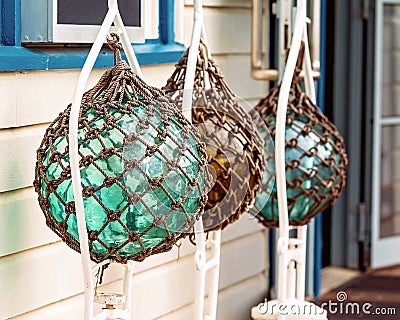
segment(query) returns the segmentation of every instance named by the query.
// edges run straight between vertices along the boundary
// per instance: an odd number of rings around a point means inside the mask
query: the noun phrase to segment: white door
[[[375,66],[374,105],[373,169],[372,194],[372,228],[371,267],[376,268],[400,264],[400,0],[376,0]]]

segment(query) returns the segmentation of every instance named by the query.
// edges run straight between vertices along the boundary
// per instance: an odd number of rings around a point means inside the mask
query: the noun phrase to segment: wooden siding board
[[[211,8],[206,7],[204,10],[204,15],[206,19],[205,26],[210,48],[213,55],[218,54],[237,54],[250,53],[250,44],[251,12],[249,9],[237,8],[226,8],[222,10],[218,8],[210,7]],[[184,17],[185,15],[185,32],[184,39],[187,46],[190,44],[191,34],[193,22],[193,11],[192,7],[186,7]],[[238,26],[240,26],[240,32],[238,32]]]
[[[29,72],[15,72],[0,74],[0,93],[3,97],[0,101],[0,129],[4,129],[17,126],[20,127],[52,122],[72,101],[79,74],[79,70],[56,70]],[[155,66],[143,68],[144,77],[148,83],[154,86],[163,86],[173,70],[173,64],[167,64],[169,65]],[[92,71],[86,88],[88,89],[94,86],[104,71],[104,69],[97,69]]]
[[[262,275],[258,275],[245,280],[219,292],[217,315],[217,320],[244,320],[251,319],[250,315],[251,307],[256,305],[264,299],[267,289],[266,277]],[[192,317],[194,305],[191,304],[162,316],[155,320],[184,320],[191,319]]]
[[[47,244],[61,240],[45,225],[45,219],[38,204],[36,194],[32,188],[29,188],[7,193],[0,193],[0,257]]]
[[[56,243],[0,259],[0,281],[2,289],[0,293],[0,300],[8,309],[0,309],[0,318],[6,318],[18,315],[74,296],[81,293],[83,284],[79,255],[68,248],[62,243]],[[194,296],[194,265],[193,254],[183,257],[178,261],[174,260],[164,263],[162,254],[157,256],[162,259],[153,265],[149,259],[142,263],[135,264],[135,272],[133,281],[134,301],[133,307],[136,315],[139,319],[152,319],[177,309],[193,302]],[[265,237],[260,232],[223,245],[220,287],[222,289],[228,288],[234,284],[263,272],[264,268],[263,260],[259,257],[265,243]],[[121,288],[122,267],[118,265],[112,265],[106,273],[104,280],[106,284],[100,287],[99,291],[114,291]],[[158,301],[153,306],[151,301]],[[141,273],[139,267],[144,267]]]
[[[71,250],[59,250],[59,244],[53,245],[15,255],[8,256],[0,260],[0,300],[2,305],[7,307],[0,308],[0,319],[4,319],[24,313],[37,308],[63,299],[67,297],[81,292],[83,285],[79,256]]]
[[[1,166],[0,192],[3,192],[32,186],[34,178],[34,169],[36,161],[36,151],[40,144],[46,128],[45,126],[37,126],[33,127],[21,128],[2,130],[0,132],[0,168]]]
[[[15,73],[6,73],[0,74],[0,98],[1,96],[0,103],[0,128],[4,128],[15,127],[17,124],[17,116],[16,111],[17,107],[16,96],[16,88],[17,84],[16,82]]]
[[[262,275],[258,275],[238,283],[226,290],[220,291],[218,303],[218,320],[246,319],[250,319],[250,308],[260,302],[264,299],[267,288],[266,278]],[[10,318],[9,320],[32,320],[36,319],[45,320],[60,320],[81,319],[83,310],[83,295],[78,295],[63,301],[62,305],[58,304],[53,304],[45,307],[25,314]],[[165,312],[159,317],[153,319],[158,320],[187,320],[192,318],[193,310],[193,302],[169,313]],[[137,319],[146,320],[153,318],[146,317]],[[247,293],[245,299],[243,299],[243,292]],[[133,314],[136,314],[136,309],[133,309]]]

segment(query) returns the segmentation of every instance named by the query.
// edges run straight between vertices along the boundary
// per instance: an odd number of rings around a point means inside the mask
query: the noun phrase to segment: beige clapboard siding
[[[250,53],[251,10],[248,8],[228,8],[204,7],[204,15],[206,20],[205,27],[208,40],[212,54],[237,54]],[[190,43],[193,20],[193,7],[186,7],[185,12],[185,44],[189,45]]]
[[[242,55],[234,55],[214,56],[215,60],[220,66],[225,77],[225,79],[230,88],[235,92],[237,96],[244,100],[251,99],[251,100],[264,97],[267,91],[267,86],[266,82],[254,80],[250,74],[251,70],[250,61],[250,54],[246,54]]]
[[[226,289],[220,293],[220,300],[219,307],[217,311],[217,320],[251,320],[250,314],[251,308],[264,300],[267,290],[267,278],[265,272],[255,277],[246,280]]]
[[[0,292],[1,301],[8,308],[0,310],[0,319],[28,313],[16,319],[34,319],[29,311],[43,307],[50,310],[48,314],[53,314],[54,303],[62,299],[70,300],[65,306],[73,312],[74,308],[82,309],[82,304],[74,302],[74,299],[82,299],[82,296],[73,297],[81,292],[82,280],[80,269],[79,256],[70,250],[62,250],[59,243],[43,248],[36,249],[35,256],[25,253],[16,255],[18,259],[4,258],[0,265],[0,283],[5,283],[7,290],[9,285],[11,289]],[[135,265],[133,306],[138,319],[153,319],[180,308],[193,302],[193,297],[194,280],[193,255],[185,255],[178,262],[174,259],[162,265],[155,264],[146,267],[147,261]],[[265,248],[265,231],[260,231],[224,244],[221,263],[222,274],[228,274],[224,278],[221,274],[220,286],[221,290],[225,289],[248,278],[264,272],[265,268],[264,256]],[[121,266],[115,265],[106,274],[105,282],[110,282],[98,289],[102,291],[114,291],[120,289],[122,280],[118,280],[118,270],[121,275]],[[36,310],[32,314],[44,312],[42,310]],[[60,313],[65,311],[60,305]],[[152,301],[156,301],[156,305],[152,306]],[[161,257],[169,254],[157,255]],[[236,266],[231,266],[233,261]],[[18,274],[17,270],[22,270]],[[20,291],[23,286],[24,290]]]
[[[45,267],[46,263],[51,266],[53,260],[62,261],[61,270],[66,266],[74,264],[79,266],[79,255],[71,250],[63,243],[58,240],[58,243],[40,247],[34,250],[27,250],[23,247],[18,248],[25,251],[18,254],[9,255],[0,259],[0,268],[3,268],[0,278],[9,279],[15,277],[17,281],[12,282],[13,286],[17,287],[20,285],[25,287],[26,292],[35,291],[35,283],[30,283],[34,287],[29,287],[29,283],[24,285],[24,278],[20,278],[18,273],[14,274],[14,270],[21,270],[24,268],[30,269],[30,263],[36,264],[34,256],[41,257]],[[250,219],[247,215],[243,215],[240,221],[228,227],[223,233],[223,241],[229,247],[237,240],[248,236],[263,229],[261,225]],[[154,268],[162,264],[177,260],[178,256],[178,252],[176,248],[166,254],[152,256],[146,259],[144,263],[136,264],[135,271],[142,272],[148,269]],[[43,232],[50,241],[57,241],[57,239],[50,230],[47,229],[41,219],[42,214],[37,211],[37,218],[35,224],[26,227],[37,228],[37,232]],[[187,241],[183,241],[180,251],[181,258],[194,253],[194,247]],[[110,270],[105,276],[105,281],[114,281],[118,266],[113,265]],[[24,238],[23,234],[14,237],[14,240],[21,245],[24,242],[19,239]],[[65,287],[67,297],[73,294],[70,287]],[[45,283],[49,281],[46,272],[41,274]],[[71,275],[71,286],[73,282],[80,282],[80,277],[76,279]],[[30,222],[23,219],[24,223]],[[80,273],[79,267],[76,272]],[[34,245],[36,243],[31,243],[30,246]],[[74,288],[79,285],[73,285]],[[47,301],[45,297],[43,301]],[[259,258],[263,257],[260,254]]]
[[[267,288],[266,276],[260,274],[251,278],[247,279],[228,288],[220,291],[218,302],[218,320],[250,320],[250,308],[264,299]],[[82,319],[83,297],[79,295],[64,300],[62,304],[53,304],[43,308],[15,317],[10,318],[10,320],[52,320],[56,319],[59,320]],[[157,318],[156,320],[191,320],[193,311],[193,303],[188,305]],[[140,320],[151,319],[146,317]],[[136,310],[134,305],[134,312]]]
[[[13,255],[5,257],[0,260],[0,302],[0,319],[5,319],[9,317],[24,313],[46,304],[61,300],[68,296],[74,295],[81,292],[83,282],[79,256],[71,250],[62,250],[60,242],[55,244],[46,246],[23,252],[17,255]]]
[[[264,251],[265,247],[265,234],[264,230],[244,238],[240,238],[223,245],[224,251],[221,256],[221,267],[223,270],[220,275],[220,288],[226,288],[249,277],[261,272],[265,270],[266,251]]]
[[[59,113],[63,111],[72,100],[78,74],[77,70],[53,70],[49,71],[29,72],[20,73],[20,72],[0,74],[0,95],[4,96],[0,101],[0,129],[19,127],[53,122]],[[239,55],[219,55],[214,58],[222,69],[226,77],[226,81],[237,94],[244,99],[264,96],[266,90],[265,83],[251,78],[250,73],[250,57],[248,53]],[[173,71],[174,65],[163,65],[143,68],[145,79],[150,85],[162,87]],[[93,70],[88,87],[89,88],[94,85],[104,70]],[[14,87],[18,87],[18,91],[26,91],[30,93],[14,93]],[[0,140],[3,132],[0,130]]]
[[[38,203],[36,194],[32,187],[10,192],[0,193],[0,257],[41,246],[54,242],[59,241],[59,238],[46,226],[44,217]]]
[[[1,95],[0,104],[0,128],[4,128],[13,127],[17,125],[17,114],[16,109],[17,111],[16,100],[16,90],[15,72],[2,72],[0,75],[0,97]]]
[[[28,187],[32,186],[34,178],[34,169],[36,161],[36,151],[39,146],[45,132],[47,125],[37,125],[39,126],[34,126],[10,129],[0,130],[0,165],[1,171],[0,188],[0,192],[4,192]]]
[[[4,128],[17,127],[40,123],[48,122],[53,119],[71,102],[74,91],[73,83],[77,81],[79,74],[76,70],[58,70],[56,71],[35,71],[17,72],[9,73],[5,76],[0,72],[0,93],[5,99],[0,99],[0,114],[11,113],[16,116],[13,122],[5,117],[0,117],[0,128]],[[100,74],[97,70],[93,72],[93,76],[99,76]]]
[[[58,114],[63,111],[72,100],[79,74],[79,70],[73,69],[66,69],[64,70],[34,71],[0,73],[0,93],[3,97],[0,101],[0,113],[6,117],[0,117],[0,128],[17,127],[50,122],[53,121]],[[149,84],[156,86],[162,86],[173,69],[173,64],[167,64],[165,65],[147,67],[143,68],[144,77]],[[104,71],[103,69],[94,69],[91,73],[87,86],[88,89],[94,86]]]
[[[24,188],[31,186],[34,178],[34,168],[36,160],[36,151],[39,146],[49,122],[53,121],[60,110],[56,112],[52,111],[49,116],[44,112],[39,112],[30,118],[37,116],[34,122],[41,123],[46,123],[39,125],[0,130],[0,165],[2,168],[2,179],[0,179],[0,192],[4,192]],[[242,98],[253,97],[263,96],[264,92],[264,84],[259,81],[250,80],[249,69],[249,60],[247,56],[223,56],[215,58],[223,69],[228,83],[233,90]],[[52,71],[48,74],[39,72],[37,81],[32,82],[32,87],[41,83],[51,81]],[[51,110],[54,104],[46,104],[46,97],[42,97],[41,105],[43,110],[47,108]],[[27,100],[23,106],[19,104],[20,108],[30,108]],[[26,125],[30,122],[26,119],[19,125]]]
[[[217,320],[250,320],[250,308],[264,299],[267,288],[266,277],[261,274],[245,280],[219,292],[217,315]],[[191,304],[187,306],[157,319],[158,320],[187,320],[192,318],[193,308],[195,307]]]

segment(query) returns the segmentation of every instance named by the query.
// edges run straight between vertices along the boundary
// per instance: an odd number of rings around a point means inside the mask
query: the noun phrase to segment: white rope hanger
[[[274,319],[283,320],[293,319],[326,320],[328,315],[325,310],[305,300],[305,271],[307,226],[289,227],[289,220],[287,200],[285,157],[285,151],[286,115],[291,85],[302,42],[303,41],[305,45],[304,59],[305,83],[306,93],[314,104],[316,102],[315,87],[313,78],[310,54],[308,43],[306,10],[307,6],[307,0],[297,0],[296,13],[293,35],[288,58],[284,67],[276,119],[275,154],[276,176],[279,216],[279,237],[277,245],[277,250],[279,258],[278,271],[278,299],[271,301],[266,301],[253,308],[251,313],[253,320],[270,320]],[[279,305],[286,305],[287,310],[291,310],[292,305],[300,312],[296,314],[287,314],[280,312]],[[298,230],[295,238],[289,236],[289,230]],[[286,14],[291,17],[292,6]],[[283,28],[283,22],[281,17],[280,28]],[[286,57],[281,57],[282,61]]]
[[[69,123],[69,148],[71,172],[78,228],[80,243],[82,266],[84,278],[84,320],[99,320],[116,319],[131,320],[131,305],[132,289],[131,282],[133,274],[133,261],[129,261],[125,266],[125,270],[123,284],[123,295],[117,295],[115,294],[109,295],[100,294],[95,296],[95,287],[92,275],[110,261],[104,261],[92,267],[88,242],[88,237],[85,216],[82,192],[81,178],[79,166],[78,143],[78,121],[81,102],[88,79],[101,48],[113,23],[115,25],[117,34],[121,36],[121,42],[129,63],[133,71],[143,79],[143,76],[121,17],[118,6],[118,0],[108,0],[108,11],[101,26],[95,41],[92,46],[79,76],[71,108]],[[106,306],[103,311],[95,316],[93,310],[94,304],[94,300],[99,303],[105,304]],[[116,309],[110,308],[115,305],[123,305],[124,309]]]
[[[213,231],[209,232],[208,240],[206,240],[204,231],[202,217],[196,223],[194,228],[196,237],[195,266],[196,274],[195,299],[193,320],[215,320],[217,311],[218,291],[220,263],[221,239],[221,230]],[[207,48],[209,48],[204,24],[202,0],[194,0],[193,26],[190,47],[188,57],[183,94],[183,105],[182,110],[188,121],[192,122],[192,97],[197,59],[200,42],[200,38],[202,38]],[[210,273],[209,282],[208,299],[206,304],[205,298],[206,292],[206,280],[208,272]],[[207,247],[211,248],[211,256],[207,261],[206,250]],[[208,50],[209,57],[211,57],[210,50]]]
[[[279,237],[277,245],[277,250],[279,258],[278,271],[278,299],[262,303],[252,309],[251,315],[254,320],[273,320],[295,319],[324,320],[328,318],[325,310],[305,300],[305,273],[306,251],[307,225],[298,227],[290,227],[288,211],[286,185],[285,151],[286,115],[291,85],[302,41],[305,43],[304,62],[305,84],[306,92],[312,102],[316,103],[315,87],[308,44],[306,11],[307,5],[307,0],[297,0],[296,15],[289,55],[284,68],[278,105],[276,120],[275,155],[276,177],[279,214]],[[288,311],[293,306],[299,310],[298,314],[285,314],[280,312],[279,305],[286,305]],[[290,237],[289,231],[293,229],[297,231],[297,237]],[[307,309],[315,312],[308,314]],[[286,12],[287,16],[291,16],[291,12]],[[286,8],[291,11],[292,7]]]

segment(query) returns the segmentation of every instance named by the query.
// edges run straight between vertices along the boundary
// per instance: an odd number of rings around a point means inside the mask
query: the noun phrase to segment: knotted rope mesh
[[[209,171],[213,174],[215,183],[208,195],[208,200],[203,217],[204,230],[208,231],[225,228],[229,224],[237,220],[241,214],[248,211],[261,187],[262,173],[264,169],[263,142],[259,136],[251,118],[241,105],[239,100],[225,82],[221,69],[208,55],[206,46],[201,42],[198,54],[194,81],[192,118],[193,124],[199,128],[201,139],[206,145],[209,167]],[[181,109],[189,49],[187,50],[176,66],[164,89],[174,103]]]
[[[150,255],[170,250],[176,242],[190,232],[195,222],[203,212],[209,179],[206,169],[207,162],[204,144],[200,142],[199,131],[187,122],[181,112],[166,99],[162,91],[148,85],[134,73],[124,61],[119,61],[112,69],[105,72],[95,87],[84,94],[80,109],[78,138],[83,197],[91,257],[95,263],[107,259],[122,263],[128,260],[141,261]],[[34,186],[48,226],[73,249],[79,252],[80,248],[68,150],[68,136],[71,104],[48,128],[38,150]]]
[[[346,178],[346,169],[348,162],[343,139],[336,128],[302,90],[299,79],[300,68],[302,59],[300,58],[292,84],[289,98],[286,123],[286,147],[285,151],[286,167],[287,196],[289,220],[291,225],[297,226],[306,224],[312,218],[334,203],[339,196],[345,184]],[[281,86],[272,89],[268,95],[258,103],[255,108],[264,120],[274,140],[276,132],[276,121],[278,102]],[[279,227],[278,203],[276,186],[275,185],[266,206],[258,206],[256,201],[253,210],[260,222],[267,227]],[[266,157],[268,165],[265,174],[269,176],[275,176],[274,153],[267,153]],[[264,185],[263,190],[267,189],[270,185]]]

